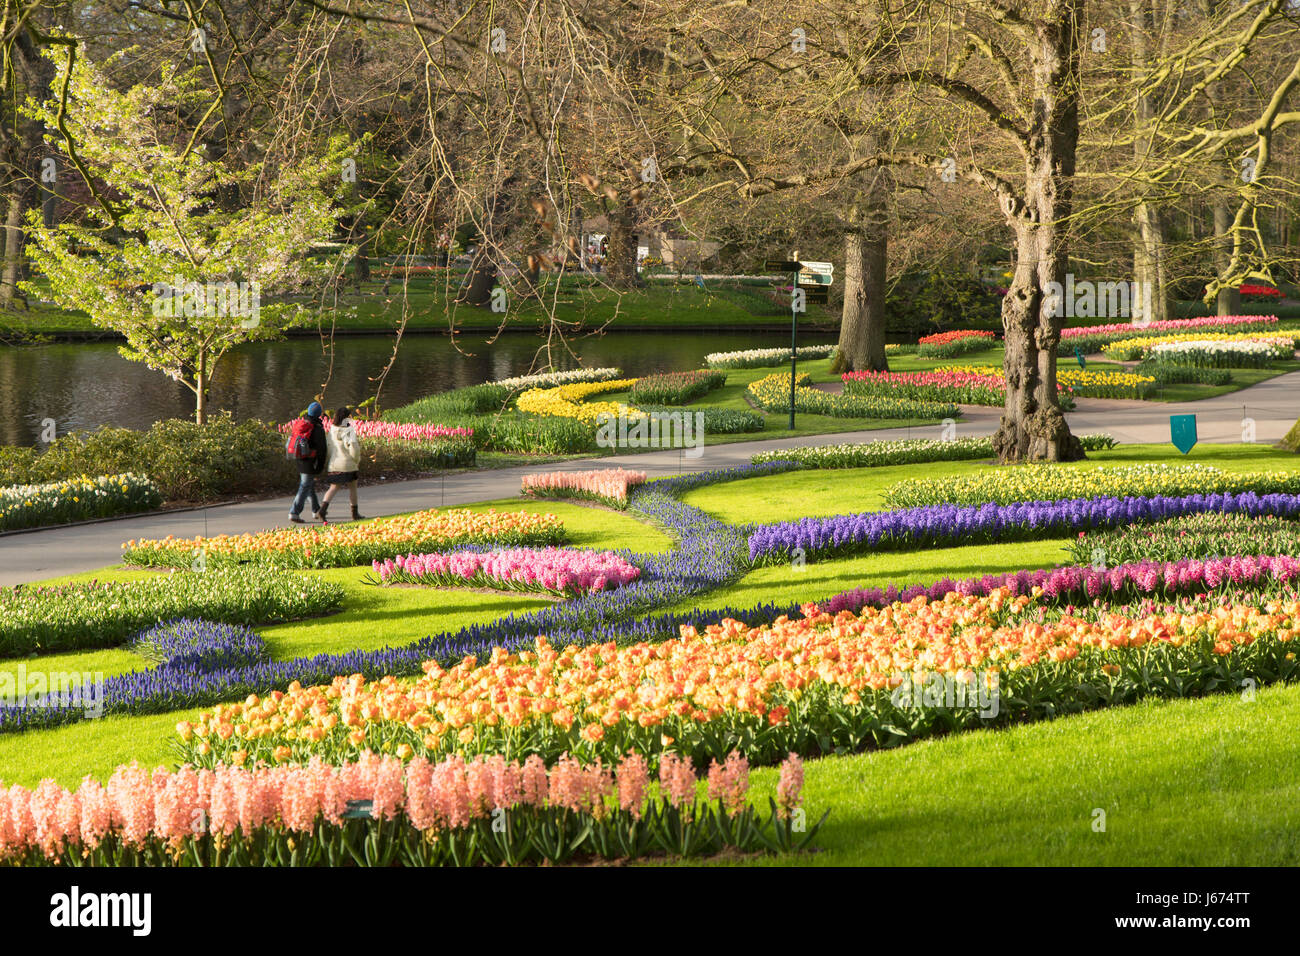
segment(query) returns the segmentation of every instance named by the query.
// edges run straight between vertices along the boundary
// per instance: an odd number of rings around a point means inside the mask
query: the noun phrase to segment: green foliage
[[[212,419],[203,427],[187,420],[169,419],[156,423],[146,432],[108,426],[92,431],[75,432],[58,438],[41,454],[29,448],[0,447],[0,465],[20,483],[51,482],[88,474],[138,472],[149,476],[167,501],[191,501],[292,489],[296,480],[293,464],[284,458],[283,439],[271,424],[255,420],[236,421],[227,414]]]
[[[938,504],[971,505],[993,502],[999,504],[1027,501],[1052,501],[1101,497],[1142,497],[1253,493],[1258,494],[1300,494],[1300,474],[1283,470],[1243,474],[1201,464],[1145,464],[1093,469],[1064,469],[1054,464],[1036,463],[969,474],[934,478],[915,478],[896,483],[884,496],[890,508],[907,508]]]
[[[409,404],[384,413],[386,421],[457,425],[461,422],[451,422],[453,418],[497,412],[503,409],[513,394],[509,387],[490,383],[484,383],[427,396]]]
[[[1069,549],[1072,561],[1080,565],[1091,564],[1099,550],[1107,566],[1147,561],[1173,561],[1242,555],[1300,555],[1300,522],[1273,516],[1254,517],[1242,514],[1205,513],[1175,518],[1153,524],[1092,531],[1071,541]]]
[[[370,437],[363,440],[361,469],[363,474],[403,474],[475,466],[477,449],[471,438],[451,438],[434,441],[416,441]]]
[[[1300,452],[1300,419],[1288,432],[1281,442],[1282,447],[1292,452]]]
[[[994,338],[980,335],[973,335],[955,338],[949,341],[940,343],[918,343],[916,347],[916,355],[921,358],[934,359],[947,358],[986,350],[995,347],[997,343]]]
[[[55,525],[156,509],[164,502],[156,485],[146,478],[131,473],[94,477],[86,477],[36,485],[17,485],[0,487],[0,531]]]
[[[890,466],[941,461],[961,461],[994,458],[991,437],[947,439],[910,439],[789,448],[754,454],[750,460],[754,463],[781,460],[797,461],[809,468],[831,469]],[[1085,451],[1105,450],[1115,446],[1115,440],[1107,434],[1078,435]]]
[[[645,403],[657,405],[683,405],[713,390],[723,387],[726,383],[726,373],[712,370],[694,370],[690,371],[651,375],[639,378],[629,392],[629,401],[640,408]]]
[[[512,410],[501,411],[516,392],[507,386],[491,382],[427,396],[385,414],[385,420],[399,422],[441,424],[451,427],[465,427],[474,429],[473,443],[477,449],[512,453],[553,455],[576,454],[594,449],[594,431],[591,426],[574,419],[525,415]]]
[[[1215,386],[1228,385],[1232,380],[1231,370],[1224,368],[1212,368],[1151,362],[1143,362],[1134,368],[1135,373],[1155,377],[1157,386],[1179,384],[1201,384]]]
[[[957,418],[961,410],[953,403],[919,401],[887,397],[835,394],[811,387],[811,377],[801,372],[797,377],[794,399],[796,412],[819,414],[835,417],[895,419],[912,418],[926,419]],[[790,407],[790,376],[785,373],[775,373],[750,383],[746,391],[753,402],[770,412],[788,411]]]
[[[180,69],[163,63],[154,86],[138,84],[123,91],[82,54],[70,63],[62,47],[49,46],[58,98],[28,106],[29,115],[65,135],[50,142],[75,141],[78,165],[100,192],[81,217],[46,226],[40,207],[28,212],[28,254],[49,283],[49,294],[60,307],[85,312],[96,326],[112,330],[127,339],[120,353],[180,382],[196,394],[196,410],[202,411],[214,368],[226,351],[240,343],[270,339],[308,318],[303,305],[260,300],[314,288],[334,271],[337,261],[311,257],[313,246],[332,233],[342,211],[333,201],[343,187],[337,171],[356,146],[338,135],[319,153],[302,152],[281,165],[246,160],[245,149],[227,151],[219,160],[208,159],[206,148],[189,148],[202,130],[187,129],[186,120],[207,116],[214,94],[203,67]],[[237,204],[212,201],[219,194],[240,196]]]
[[[638,405],[639,410],[649,413],[664,413],[683,412],[689,414],[702,413],[704,417],[704,434],[732,434],[757,432],[765,429],[765,419],[762,414],[751,410],[733,409],[720,406],[703,406],[675,407],[667,405]]]
[[[999,328],[1001,323],[1001,298],[975,279],[961,273],[942,271],[908,273],[899,278],[886,300],[887,328],[892,332],[918,336],[959,326],[968,327]]]
[[[295,620],[329,613],[341,607],[345,590],[340,585],[317,577],[262,567],[244,567],[197,572],[179,571],[126,581],[79,583],[48,587],[24,586],[0,589],[0,656],[8,657],[82,649],[112,647],[126,643],[142,629],[175,617],[197,617],[229,624],[258,625]]]

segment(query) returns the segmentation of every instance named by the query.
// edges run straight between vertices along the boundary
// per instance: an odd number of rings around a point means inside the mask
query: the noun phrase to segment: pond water
[[[113,343],[92,342],[21,348],[0,346],[0,444],[37,445],[45,419],[54,419],[58,434],[107,424],[142,429],[161,419],[193,415],[193,396],[186,388],[141,364],[122,359]],[[211,410],[228,409],[235,417],[285,420],[297,413],[317,394],[323,394],[325,406],[358,402],[374,394],[375,381],[393,351],[392,335],[337,336],[332,351],[317,337],[247,345],[225,355],[217,370],[210,395]],[[443,334],[406,334],[380,393],[381,406],[389,409],[434,392],[527,373],[546,364],[539,354],[546,340],[534,333],[508,333],[489,345],[482,334],[461,334],[458,348]],[[556,368],[618,366],[631,376],[699,367],[709,352],[784,346],[789,344],[789,333],[771,331],[681,332],[613,332],[571,340],[572,355],[559,346],[552,354]],[[800,333],[801,346],[834,342],[834,333]]]

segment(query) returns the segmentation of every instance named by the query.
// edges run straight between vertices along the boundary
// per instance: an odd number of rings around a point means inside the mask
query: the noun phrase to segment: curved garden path
[[[10,585],[101,568],[118,562],[122,542],[130,538],[183,537],[249,532],[287,523],[288,496],[277,499],[221,505],[190,511],[146,515],[78,526],[0,535],[0,585]],[[581,470],[596,467],[626,467],[644,471],[653,477],[746,464],[756,452],[806,445],[940,436],[938,426],[839,433],[830,435],[729,443],[705,447],[701,458],[687,458],[676,449],[497,470],[450,473],[445,476],[361,488],[361,510],[369,518],[427,508],[517,496],[522,475],[541,470]],[[1162,404],[1126,400],[1080,399],[1068,418],[1075,433],[1106,431],[1122,443],[1165,442],[1169,440],[1169,415],[1197,414],[1200,441],[1227,443],[1243,441],[1243,418],[1254,419],[1256,441],[1270,445],[1280,440],[1300,417],[1300,372],[1291,372],[1230,394],[1195,402]],[[1000,409],[963,405],[963,420],[957,424],[957,437],[988,435],[997,428]]]

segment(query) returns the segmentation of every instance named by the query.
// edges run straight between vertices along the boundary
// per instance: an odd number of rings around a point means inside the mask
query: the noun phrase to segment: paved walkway
[[[287,523],[288,496],[280,499],[215,506],[188,512],[149,515],[74,527],[57,528],[0,537],[0,585],[10,585],[105,567],[119,561],[121,543],[128,539],[249,532]],[[426,508],[517,496],[522,475],[544,470],[580,470],[595,467],[628,467],[656,476],[746,464],[756,452],[806,445],[940,436],[939,425],[723,444],[705,447],[702,457],[693,460],[677,450],[615,456],[592,461],[579,461],[487,471],[459,472],[440,477],[364,487],[360,490],[362,514],[375,517]],[[1281,439],[1300,416],[1300,372],[1292,372],[1227,395],[1191,403],[1170,404],[1078,398],[1077,409],[1066,416],[1075,433],[1107,432],[1123,443],[1168,442],[1170,414],[1196,414],[1201,442],[1241,442],[1252,418],[1257,442],[1271,444]],[[957,437],[988,435],[997,429],[1001,409],[963,405],[963,420],[957,424]],[[335,512],[347,515],[346,497],[334,501]]]

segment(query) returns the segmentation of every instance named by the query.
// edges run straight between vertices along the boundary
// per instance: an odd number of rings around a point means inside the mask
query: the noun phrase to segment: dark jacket
[[[326,467],[327,449],[326,434],[320,417],[303,417],[312,422],[313,426],[309,442],[315,453],[313,457],[306,459],[297,459],[298,473],[318,475],[322,473]]]

